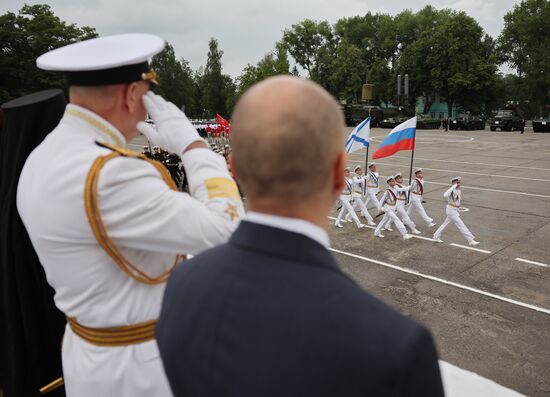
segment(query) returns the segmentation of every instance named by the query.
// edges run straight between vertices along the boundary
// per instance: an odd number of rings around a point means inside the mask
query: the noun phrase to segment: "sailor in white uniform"
[[[433,219],[428,216],[423,206],[422,202],[424,191],[424,174],[422,168],[419,168],[414,171],[415,177],[412,181],[411,186],[410,204],[407,213],[410,218],[415,211],[416,211],[428,226],[429,227],[433,227],[437,224],[433,222]]]
[[[405,208],[408,200],[408,194],[410,190],[410,186],[402,186],[403,178],[400,172],[394,175],[396,184],[394,188],[397,195],[396,209],[396,213],[398,217],[403,223],[406,226],[410,229],[412,234],[416,234],[417,235],[422,233],[416,229],[415,223],[409,217]],[[391,221],[386,228],[387,229]]]
[[[353,199],[354,184],[350,174],[350,168],[346,166],[345,171],[345,183],[344,188],[340,196],[340,200],[342,204],[342,207],[335,222],[335,226],[341,228],[344,226],[341,223],[347,211],[351,217],[356,224],[358,228],[362,228],[366,226],[361,223],[357,215],[353,209],[351,202]]]
[[[458,229],[468,242],[470,246],[477,246],[480,242],[475,241],[475,237],[466,226],[460,217],[459,213],[462,195],[461,194],[461,177],[455,177],[450,180],[452,185],[443,195],[447,201],[446,212],[447,216],[445,220],[433,235],[433,239],[437,242],[443,242],[440,238],[443,231],[450,223],[454,223]]]
[[[368,207],[369,202],[373,202],[372,203],[376,209],[380,208],[380,203],[376,196],[379,192],[379,179],[380,177],[378,172],[376,171],[377,167],[375,162],[371,162],[368,166],[369,170],[366,175],[366,180],[367,188],[366,192],[367,194],[367,198],[365,201],[365,207],[369,208]]]
[[[366,194],[366,178],[363,171],[362,167],[358,165],[354,168],[353,185],[353,203],[352,207],[354,212],[358,206],[364,218],[367,219],[368,225],[372,226],[376,225],[375,224],[372,217],[368,212],[363,202],[363,199]],[[349,212],[346,216],[346,221],[351,221],[351,215]]]
[[[395,189],[395,180],[393,176],[389,176],[386,180],[389,186],[380,200],[380,204],[379,211],[384,210],[385,212],[382,221],[380,222],[375,230],[374,235],[383,239],[384,237],[380,232],[391,222],[393,222],[405,240],[412,238],[412,235],[408,234],[404,225],[396,215],[395,211],[397,200],[397,193]]]
[[[20,178],[17,195],[18,209],[50,284],[55,290],[55,304],[66,315],[68,321],[62,345],[62,360],[67,397],[124,396],[171,396],[171,391],[163,370],[155,338],[155,329],[167,278],[184,254],[195,254],[226,241],[245,213],[236,185],[229,174],[224,159],[211,151],[182,112],[174,105],[148,91],[156,76],[149,68],[147,60],[164,48],[165,42],[157,36],[143,34],[125,34],[84,41],[54,50],[38,58],[37,65],[42,69],[67,72],[71,100],[60,123],[28,157]],[[138,135],[138,128],[154,144],[180,156],[186,171],[190,194],[178,192],[168,173],[161,165],[125,148],[127,142]],[[144,123],[147,112],[155,122],[156,128]]]

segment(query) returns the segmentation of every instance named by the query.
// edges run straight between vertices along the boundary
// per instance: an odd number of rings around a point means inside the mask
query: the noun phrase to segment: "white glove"
[[[142,121],[137,124],[137,129],[146,136],[155,145],[159,146],[169,152],[181,155],[191,143],[198,141],[203,141],[196,130],[183,112],[177,108],[174,104],[163,99],[162,97],[149,91],[143,98],[143,102],[146,109],[155,124],[156,128]]]

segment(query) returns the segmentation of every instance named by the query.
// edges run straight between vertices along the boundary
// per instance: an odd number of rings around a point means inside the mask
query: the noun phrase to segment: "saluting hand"
[[[184,153],[190,144],[198,141],[204,142],[194,127],[183,112],[172,103],[165,100],[162,97],[149,91],[143,98],[143,102],[146,109],[155,124],[156,128],[144,122],[139,122],[137,125],[138,130],[146,136],[154,144],[170,152],[180,155]]]

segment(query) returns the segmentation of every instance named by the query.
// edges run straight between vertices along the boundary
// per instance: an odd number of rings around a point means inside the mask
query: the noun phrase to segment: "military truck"
[[[346,123],[349,126],[355,126],[368,117],[371,116],[371,127],[378,127],[384,118],[393,117],[398,114],[398,110],[394,108],[382,108],[379,106],[375,106],[363,104],[342,104],[341,108],[344,114]]]
[[[459,115],[459,116],[451,120],[449,127],[450,130],[466,130],[470,131],[477,130],[484,130],[485,128],[486,121],[485,117],[477,115]]]
[[[507,109],[505,110],[498,110],[497,114],[492,118],[490,125],[490,130],[495,131],[500,128],[501,131],[505,131],[520,130],[524,125],[524,121],[522,117],[516,111]]]
[[[546,117],[548,118],[542,118],[537,120],[533,120],[532,123],[534,133],[535,132],[550,132],[550,117]]]

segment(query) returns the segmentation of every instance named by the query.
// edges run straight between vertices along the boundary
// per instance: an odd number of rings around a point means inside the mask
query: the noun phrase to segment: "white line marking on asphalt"
[[[470,247],[452,243],[448,245],[457,247],[464,248],[484,253],[489,254],[492,252],[480,249]],[[412,238],[415,238],[427,241],[434,242],[436,241],[432,238],[422,236],[411,234]],[[376,229],[376,227],[365,225],[366,228],[375,229]],[[335,221],[338,218],[330,217],[330,216],[327,218]]]
[[[464,185],[460,187],[463,189],[470,189],[475,190],[488,191],[500,193],[513,194],[528,196],[546,198],[550,198],[550,195],[545,195],[532,193],[512,191],[502,190],[496,189],[484,188],[472,186],[464,186]],[[449,186],[449,183],[444,183],[429,181],[424,182],[429,185],[430,184],[446,186]],[[347,162],[357,163],[357,161],[349,160],[348,158]],[[382,178],[386,176],[381,175]]]
[[[484,176],[500,178],[515,179],[522,180],[535,181],[546,182],[550,182],[550,179],[541,179],[521,177],[512,176],[504,175],[498,175],[481,173],[469,172],[461,170],[461,171],[454,170],[438,169],[423,167],[423,169],[428,170],[439,172],[443,172],[455,174],[467,174],[480,176]],[[377,164],[392,166],[408,166],[408,164],[402,163],[404,164],[379,163]]]
[[[449,136],[449,138],[442,136],[416,136],[416,141],[422,143],[468,143],[474,141],[475,138],[471,137]],[[373,142],[380,142],[387,136],[374,136],[369,139]],[[463,138],[465,139],[458,139]]]
[[[539,262],[529,260],[521,258],[515,258],[516,261],[518,261],[534,265],[544,267],[550,267],[550,265]]]
[[[550,310],[530,304],[512,299],[468,286],[433,276],[420,272],[377,260],[346,252],[330,248],[328,249],[331,251],[346,256],[351,257],[375,264],[420,277],[444,284],[492,298],[498,300],[539,312],[550,315]]]
[[[472,247],[462,245],[453,243],[450,243],[451,247],[452,246],[458,247],[470,250],[484,253],[489,254],[491,254],[491,251],[489,251]]]
[[[482,165],[494,167],[513,168],[517,168],[535,170],[550,171],[550,169],[546,168],[531,167],[523,166],[518,166],[498,164],[493,164],[473,162],[456,161],[450,160],[446,160],[434,159],[415,157],[416,160],[420,160],[440,162],[457,163],[461,164],[478,165]],[[408,159],[410,157],[398,156],[392,156],[396,158]]]

